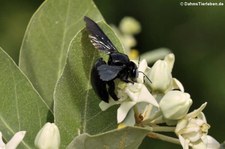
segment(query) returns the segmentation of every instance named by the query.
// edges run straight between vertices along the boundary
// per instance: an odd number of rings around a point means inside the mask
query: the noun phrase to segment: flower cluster
[[[115,104],[120,104],[120,108],[119,106],[117,116],[118,124],[124,121],[129,112],[132,112],[131,108],[134,107],[139,116],[141,116],[143,120],[151,120],[153,121],[156,120],[156,115],[152,120],[153,113],[161,116],[157,118],[157,122],[161,119],[160,123],[164,122],[168,122],[178,120],[184,117],[187,113],[192,103],[192,101],[189,94],[184,92],[184,89],[181,83],[175,78],[173,78],[171,74],[175,58],[173,54],[168,54],[164,60],[160,60],[156,61],[152,68],[148,67],[147,63],[144,59],[140,63],[138,69],[139,72],[143,72],[144,74],[140,73],[137,79],[137,83],[132,84],[128,83],[119,82],[117,86],[117,92],[120,99],[119,101],[110,100],[109,104],[102,101],[100,104],[100,108],[105,111],[109,107]],[[136,123],[132,123],[133,126]],[[144,73],[146,76],[145,78]],[[135,120],[129,120],[134,121]]]
[[[188,113],[189,109],[193,102],[189,94],[184,91],[184,88],[180,81],[172,77],[172,69],[174,64],[175,58],[174,54],[168,54],[163,60],[159,60],[155,62],[151,68],[146,64],[148,63],[144,60],[141,61],[138,67],[138,71],[144,72],[145,76],[141,73],[139,75],[136,83],[125,83],[121,81],[118,81],[117,86],[117,96],[119,97],[119,101],[115,101],[111,98],[108,104],[103,101],[99,104],[100,107],[103,111],[112,106],[116,104],[120,104],[120,105],[117,111],[117,120],[119,127],[124,126],[134,126],[134,125],[143,127],[148,126],[154,127],[155,126],[160,126],[160,124],[167,124],[167,126],[176,126],[175,132],[178,137],[183,148],[188,149],[190,145],[193,148],[199,148],[203,146],[203,148],[208,149],[211,145],[214,149],[219,148],[219,144],[217,141],[207,134],[210,127],[207,123],[204,115],[202,112],[206,105],[206,102],[198,109],[192,112]]]
[[[174,54],[170,53],[163,58],[165,59],[159,59],[150,67],[145,59],[141,60],[140,63],[134,60],[134,61],[138,66],[139,75],[136,83],[126,83],[119,80],[115,80],[116,84],[116,93],[119,100],[115,102],[110,96],[109,103],[102,101],[98,104],[102,111],[104,111],[110,107],[116,105],[120,105],[117,111],[117,118],[118,128],[129,126],[135,126],[149,128],[154,133],[154,137],[158,134],[153,131],[173,132],[176,134],[183,149],[189,149],[190,147],[194,149],[218,149],[222,146],[211,136],[207,134],[210,127],[202,110],[206,107],[207,103],[202,104],[199,108],[191,112],[189,110],[193,102],[189,93],[185,92],[182,83],[171,75],[175,60]],[[140,32],[141,28],[139,23],[134,19],[130,17],[125,17],[121,22],[118,29],[114,27],[119,36],[122,40],[127,51],[126,52],[132,59],[136,59],[132,52],[131,48],[136,45],[136,41],[133,36],[134,35]],[[46,123],[37,134],[34,143],[36,148],[43,149],[58,149],[60,146],[60,135],[58,127],[53,123]],[[4,143],[2,139],[2,134],[0,131],[0,149],[15,149],[23,139],[25,135],[26,131],[21,131],[16,133],[8,143]],[[166,136],[162,140],[168,139],[171,137]],[[161,133],[157,138],[164,137]]]
[[[207,103],[202,104],[200,108],[192,112],[188,113],[193,102],[189,93],[185,93],[182,83],[171,75],[175,60],[174,54],[170,53],[164,57],[164,59],[160,59],[155,62],[152,67],[148,66],[146,61],[144,58],[138,65],[138,72],[140,72],[136,83],[132,84],[118,81],[117,86],[117,96],[119,97],[119,101],[115,101],[111,98],[109,103],[101,102],[99,105],[103,111],[116,104],[120,105],[117,111],[117,121],[119,125],[118,128],[126,126],[132,126],[151,127],[153,131],[155,126],[159,128],[162,124],[168,126],[162,131],[168,131],[172,130],[178,137],[180,143],[184,149],[188,149],[190,147],[197,149],[217,149],[221,146],[214,138],[208,135],[208,130],[210,126],[207,122],[204,114],[202,111],[205,107]],[[135,39],[131,36],[134,42],[128,42],[127,38],[123,35],[131,35],[140,32],[140,24],[135,20],[129,17],[122,20],[119,27],[120,32],[119,37],[122,37],[124,43],[129,56],[132,52],[131,48],[136,45]]]

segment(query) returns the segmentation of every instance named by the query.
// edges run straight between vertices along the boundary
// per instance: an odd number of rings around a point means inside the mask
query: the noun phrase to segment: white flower
[[[133,18],[131,17],[124,17],[121,21],[119,27],[119,28],[123,34],[129,34],[133,35],[131,34],[136,34],[140,32],[141,30],[141,26],[139,22]]]
[[[58,128],[54,123],[49,123],[49,122],[45,124],[40,130],[37,135],[35,139],[35,146],[40,149],[58,149],[60,145],[60,134]]]
[[[157,107],[158,107],[158,104],[154,97],[152,96],[144,84],[139,83],[131,84],[129,83],[125,89],[125,92],[128,96],[131,101],[124,101],[118,109],[117,112],[117,119],[118,123],[122,122],[131,108],[138,103],[144,102],[145,103],[151,104]]]
[[[183,148],[184,149],[189,149],[189,145],[190,146],[194,149],[218,149],[220,145],[219,144],[215,139],[208,135],[207,134],[210,127],[209,123],[208,125],[206,119],[202,111],[205,107],[207,103],[204,103],[200,108],[186,115],[182,120],[178,121],[175,132],[179,138],[180,141]]]
[[[166,56],[165,56],[164,60],[159,60],[155,62],[150,71],[146,72],[146,73],[152,82],[152,83],[147,82],[147,84],[149,84],[152,90],[156,92],[156,93],[159,92],[165,93],[171,90],[178,89],[183,92],[184,92],[184,88],[180,81],[175,78],[172,78],[172,74],[171,74],[173,66],[175,61],[175,57],[174,54],[171,53]]]
[[[103,111],[116,104],[120,104],[120,106],[117,111],[117,122],[120,123],[125,119],[128,113],[133,106],[138,104],[139,103],[143,103],[150,104],[154,106],[158,107],[158,104],[154,97],[151,94],[147,88],[143,83],[143,78],[144,78],[142,74],[139,74],[139,77],[136,79],[141,83],[137,83],[131,84],[133,83],[128,83],[120,82],[117,86],[117,95],[119,99],[119,101],[115,101],[111,99],[110,98],[109,103],[106,103],[102,101],[99,105],[101,109]],[[142,60],[138,68],[138,71],[142,71],[143,72],[148,71],[149,67],[148,69],[147,62],[144,60]]]
[[[170,54],[166,56],[164,60],[160,60],[156,61],[152,67],[150,72],[148,76],[152,82],[150,85],[153,91],[166,92],[170,87],[172,83],[172,75],[171,73],[175,59],[174,55],[172,54]]]
[[[164,117],[167,119],[172,120],[178,120],[182,118],[187,114],[189,109],[192,104],[192,100],[190,99],[190,95],[188,93],[184,93],[180,91],[169,91],[163,96],[159,104]]]
[[[135,84],[128,83],[125,88],[121,89],[123,90],[118,90],[119,93],[118,96],[120,99],[121,100],[117,101],[110,100],[109,103],[101,102],[99,105],[102,110],[105,110],[111,106],[116,104],[120,104],[120,106],[117,111],[117,122],[120,123],[124,120],[131,108],[138,103],[144,102],[150,104],[154,105],[154,106],[158,107],[158,104],[154,97],[152,96],[144,84],[140,83],[133,83]]]
[[[2,139],[2,134],[0,131],[0,149],[16,149],[19,144],[23,139],[26,133],[26,131],[20,131],[18,132],[9,140],[7,144],[4,143]]]

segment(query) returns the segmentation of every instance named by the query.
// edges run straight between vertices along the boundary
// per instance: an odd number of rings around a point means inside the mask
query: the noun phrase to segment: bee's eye
[[[131,75],[130,73],[131,77],[130,75],[131,78],[136,78],[137,74],[136,68],[135,70],[134,67],[131,71]]]
[[[135,75],[136,79],[139,75],[138,71],[137,70],[136,68]]]

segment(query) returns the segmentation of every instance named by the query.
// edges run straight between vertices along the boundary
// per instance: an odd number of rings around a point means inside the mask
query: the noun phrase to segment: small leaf
[[[0,80],[0,129],[6,141],[9,141],[14,134],[19,131],[23,130],[27,132],[25,136],[24,140],[19,147],[28,148],[34,148],[33,142],[36,135],[40,128],[46,123],[48,116],[49,109],[50,109],[44,101],[36,91],[30,82],[27,78],[16,65],[10,57],[0,48],[0,73],[1,71]],[[51,111],[50,114],[51,116]]]
[[[73,148],[81,149],[79,148],[86,149],[92,148],[99,149],[137,149],[143,140],[146,135],[147,135],[149,131],[148,130],[135,127],[125,127],[127,128],[118,129],[101,134],[97,135],[82,134],[78,136],[69,144],[68,149],[75,149]]]
[[[20,67],[32,82],[34,86],[49,106],[52,106],[53,93],[56,82],[60,75],[65,64],[66,59],[66,55],[68,48],[70,42],[75,35],[84,27],[84,23],[83,18],[85,14],[95,20],[102,20],[102,17],[92,0],[46,0],[33,16],[27,28],[22,44],[19,62]]]
[[[66,65],[62,75],[57,84],[54,96],[54,114],[56,123],[60,130],[62,141],[63,147],[66,147],[73,139],[77,135],[79,131],[83,133],[88,132],[86,133],[95,134],[116,128],[116,110],[114,106],[106,111],[102,112],[99,107],[100,100],[99,99],[94,92],[90,84],[90,71],[96,60],[96,59],[100,57],[97,49],[94,48],[89,39],[86,30],[83,30],[75,36],[70,45],[68,57]],[[100,21],[100,26],[106,34],[115,45],[118,49],[122,50],[122,46],[112,30],[104,23]]]

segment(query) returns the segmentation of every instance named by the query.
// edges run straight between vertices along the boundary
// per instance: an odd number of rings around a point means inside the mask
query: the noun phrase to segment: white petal
[[[173,89],[178,89],[182,92],[184,92],[184,88],[181,82],[175,78],[171,78],[173,79],[172,88]]]
[[[26,133],[26,131],[20,131],[16,133],[10,140],[6,145],[6,149],[16,149],[16,148],[23,139]]]
[[[139,62],[138,70],[144,72],[145,72],[145,71],[148,67],[147,61],[144,59],[142,60],[141,60],[140,64]]]
[[[137,83],[131,84],[133,83],[128,83],[126,88],[125,91],[129,91],[133,93],[138,93],[142,87],[144,85],[141,83]]]
[[[176,127],[175,132],[176,134],[180,134],[180,131],[186,127],[188,123],[188,120],[184,118],[180,120],[179,120]]]
[[[134,126],[135,125],[135,121],[134,112],[133,110],[130,110],[127,115],[123,122],[121,122],[127,126]]]
[[[196,142],[200,140],[202,135],[199,131],[198,133],[194,133],[189,135],[187,135],[187,137],[190,141],[191,142]]]
[[[199,120],[200,118],[203,122],[207,123],[207,121],[205,116],[203,112],[202,112],[197,116]]]
[[[199,107],[199,108],[188,114],[187,113],[187,118],[194,118],[198,116],[203,110],[206,106],[207,104],[207,102],[206,102]]]
[[[205,144],[201,141],[199,141],[197,142],[192,144],[192,149],[207,149]]]
[[[189,149],[189,141],[184,139],[181,135],[178,135],[180,142],[183,148],[184,149]]]
[[[126,89],[125,92],[127,94],[131,100],[136,102],[138,99],[138,95],[139,93],[138,92],[134,92],[129,89]]]
[[[143,77],[144,79],[144,74],[142,74],[145,73],[145,72],[148,67],[147,62],[144,58],[140,63],[138,67],[138,71],[141,72],[142,72],[144,73],[140,73],[138,75],[137,82],[139,83],[143,83],[144,82]]]
[[[188,127],[185,127],[185,128],[181,130],[182,134],[196,133],[200,131],[200,128],[198,126],[194,125],[188,125]]]
[[[127,115],[129,111],[136,103],[137,102],[123,102],[123,104],[122,102],[120,106],[117,110],[117,122],[120,123],[124,120]]]
[[[220,147],[219,141],[218,143],[217,140],[216,140],[212,137],[208,135],[207,136],[203,141],[205,144],[206,142],[207,149],[219,149]]]
[[[0,131],[0,149],[5,149],[5,144],[2,139],[2,133]]]
[[[150,93],[144,84],[142,88],[141,89],[141,90],[139,94],[138,101],[136,102],[146,102],[151,104],[157,107],[159,107],[159,106],[156,100]]]
[[[205,122],[205,120],[204,122],[201,118],[197,117],[196,119],[191,119],[194,121],[196,125],[201,126],[206,123]],[[202,113],[203,112],[199,113],[202,114]]]

